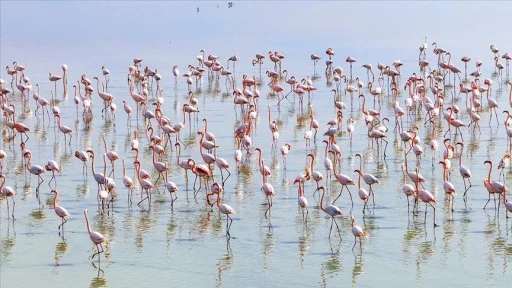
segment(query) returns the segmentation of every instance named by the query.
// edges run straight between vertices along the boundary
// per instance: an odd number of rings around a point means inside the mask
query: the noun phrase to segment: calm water
[[[54,158],[61,166],[63,172],[55,177],[61,205],[71,213],[65,226],[64,238],[58,235],[59,218],[53,212],[53,197],[47,184],[52,174],[46,173],[37,198],[37,178],[26,171],[19,146],[20,140],[8,141],[8,129],[3,128],[1,147],[7,152],[3,173],[16,192],[15,220],[8,219],[4,198],[0,212],[0,287],[26,287],[49,282],[52,286],[131,287],[138,285],[165,285],[248,286],[324,286],[345,285],[373,287],[385,283],[401,286],[461,285],[505,287],[512,274],[509,264],[512,260],[512,220],[506,221],[503,206],[497,215],[492,203],[483,211],[488,195],[482,184],[488,170],[482,163],[489,158],[496,164],[507,151],[503,109],[508,109],[509,86],[495,78],[491,52],[487,47],[493,43],[506,53],[506,35],[499,28],[473,47],[435,39],[435,28],[425,27],[429,33],[427,58],[435,68],[436,60],[430,44],[434,41],[453,53],[452,62],[463,69],[460,58],[467,53],[473,58],[468,70],[473,72],[475,59],[483,59],[482,78],[493,78],[492,97],[499,101],[499,127],[493,118],[489,125],[489,110],[481,112],[481,132],[472,133],[462,128],[466,149],[461,158],[474,174],[466,203],[462,201],[463,183],[458,171],[458,155],[452,159],[453,172],[450,180],[457,189],[454,212],[450,213],[444,192],[440,165],[432,166],[430,149],[425,145],[420,171],[426,178],[425,187],[437,196],[436,215],[437,228],[432,227],[432,209],[428,211],[425,225],[423,203],[418,216],[408,215],[406,199],[401,190],[403,154],[399,136],[393,132],[394,117],[390,97],[384,96],[380,112],[391,119],[386,159],[379,155],[368,139],[359,102],[354,98],[354,112],[350,108],[350,95],[342,93],[348,109],[343,111],[343,132],[335,138],[342,149],[341,172],[358,179],[352,171],[360,166],[355,153],[364,154],[363,171],[376,175],[381,183],[374,186],[376,205],[363,215],[362,204],[353,185],[354,209],[345,193],[336,203],[345,214],[338,219],[342,240],[334,233],[328,238],[331,219],[319,209],[319,194],[313,195],[314,181],[305,184],[309,207],[307,226],[297,205],[297,186],[292,184],[294,177],[305,170],[307,152],[316,155],[315,169],[326,175],[323,165],[326,123],[337,115],[332,103],[333,80],[330,84],[324,75],[327,46],[335,48],[334,66],[341,65],[348,74],[347,55],[357,58],[352,73],[367,83],[364,63],[389,65],[396,59],[403,61],[400,100],[401,107],[408,93],[402,88],[408,76],[420,70],[417,65],[418,47],[423,41],[423,34],[393,42],[391,32],[381,32],[389,37],[352,38],[348,28],[341,28],[350,40],[334,39],[336,27],[325,27],[331,9],[390,9],[381,3],[341,3],[278,2],[272,7],[266,1],[261,10],[269,12],[261,21],[275,21],[280,14],[285,21],[273,31],[269,25],[246,24],[243,20],[257,12],[257,2],[237,3],[232,8],[212,2],[166,4],[158,2],[147,4],[134,2],[125,6],[93,3],[101,15],[115,9],[128,12],[143,7],[141,19],[155,21],[155,29],[141,29],[135,25],[123,30],[126,19],[106,20],[121,37],[115,40],[99,28],[95,35],[98,43],[74,42],[98,16],[87,20],[87,11],[80,10],[73,16],[70,4],[49,2],[48,14],[62,12],[67,38],[58,38],[54,29],[49,29],[46,39],[36,32],[42,29],[19,21],[20,29],[8,21],[22,9],[29,19],[40,7],[38,3],[18,4],[2,2],[2,40],[1,61],[4,68],[15,60],[24,65],[33,86],[39,82],[42,96],[49,99],[54,85],[48,81],[48,71],[60,74],[61,63],[69,66],[67,99],[62,96],[62,81],[56,84],[63,125],[73,128],[72,144],[65,143],[52,117],[34,116],[35,104],[30,91],[29,106],[24,109],[17,88],[7,99],[16,105],[17,119],[31,128],[27,148],[33,153],[32,164],[42,165]],[[292,94],[276,108],[277,99],[268,86],[270,79],[263,74],[259,111],[252,137],[253,146],[262,148],[264,161],[272,169],[270,180],[276,191],[270,225],[264,214],[266,207],[256,153],[245,156],[238,174],[233,157],[236,146],[232,132],[241,122],[233,107],[233,96],[227,93],[222,76],[218,86],[204,78],[195,95],[199,101],[199,122],[188,123],[180,135],[187,146],[181,154],[200,162],[198,131],[203,129],[202,117],[209,120],[208,130],[215,134],[219,146],[217,154],[230,162],[232,175],[225,183],[224,201],[236,210],[229,240],[225,236],[225,216],[205,205],[204,189],[194,197],[193,181],[185,182],[183,170],[176,165],[176,151],[168,150],[169,176],[179,187],[173,211],[169,194],[153,194],[151,207],[127,204],[127,192],[122,183],[122,161],[115,162],[116,199],[113,208],[101,215],[96,201],[97,187],[89,167],[87,179],[82,173],[82,163],[71,154],[76,150],[93,149],[96,153],[95,169],[102,171],[103,132],[108,146],[126,160],[128,175],[136,179],[130,142],[134,129],[140,130],[140,159],[143,169],[152,170],[151,155],[142,117],[133,116],[129,122],[122,108],[122,99],[135,108],[126,83],[127,68],[135,57],[143,58],[142,67],[159,68],[164,98],[163,113],[175,123],[183,120],[182,105],[188,102],[187,85],[184,78],[175,87],[171,72],[172,65],[179,65],[182,74],[188,64],[196,65],[200,48],[219,56],[222,66],[233,53],[241,58],[236,64],[236,86],[241,88],[242,74],[259,77],[258,66],[252,66],[251,61],[256,53],[267,55],[262,70],[273,70],[267,54],[270,49],[286,55],[281,66],[298,79],[313,75],[313,65],[309,55],[315,53],[322,57],[316,68],[317,75],[311,100],[320,127],[316,141],[307,149],[303,135],[309,126]],[[101,76],[102,64],[111,70],[109,88],[118,107],[115,117],[102,117],[101,100],[94,91],[94,118],[88,130],[73,101],[73,85],[84,72],[88,77]],[[93,230],[101,232],[108,240],[100,265],[90,258],[95,249],[88,236],[83,212],[87,208]],[[268,126],[267,104],[279,126],[278,148],[288,142],[292,146],[285,171],[279,149],[272,151],[272,138]],[[365,232],[362,250],[352,249],[353,237],[350,228],[350,213]],[[404,120],[405,127],[418,126],[422,143],[428,143],[431,126],[424,127],[422,115],[412,122]],[[403,11],[424,11],[425,15],[434,10],[427,2],[411,4],[399,2]],[[310,8],[319,21],[289,19],[285,11],[296,13]],[[331,201],[342,187],[335,181],[324,183]],[[351,142],[346,131],[348,117],[355,119],[355,131]],[[443,121],[438,127],[436,138],[441,144],[447,127]],[[247,27],[255,34],[246,41],[231,41],[244,35]],[[13,36],[24,32],[34,37],[23,42]],[[466,4],[484,11],[491,9],[476,2]],[[166,19],[159,4],[168,9],[174,19]],[[368,90],[364,89],[370,109],[374,105]],[[460,94],[456,104],[464,108],[465,96]],[[138,202],[141,189],[137,186],[133,201]],[[149,102],[156,101],[154,82]],[[443,145],[435,155],[437,164],[444,149]],[[159,25],[170,21],[174,24],[166,30]],[[189,32],[180,31],[185,20],[188,24]],[[208,13],[216,16],[218,21],[207,21]],[[469,124],[469,116],[463,112],[461,120]],[[11,78],[3,71],[0,77],[9,82]],[[409,166],[414,167],[414,158],[409,154]],[[280,82],[287,94],[290,85]],[[294,33],[284,33],[295,24]],[[81,21],[69,25],[74,16]],[[491,178],[499,177],[495,167]],[[225,34],[218,34],[218,29],[227,29]],[[216,168],[215,179],[220,181],[219,172]],[[447,96],[445,108],[452,103]],[[36,276],[27,278],[27,271]]]

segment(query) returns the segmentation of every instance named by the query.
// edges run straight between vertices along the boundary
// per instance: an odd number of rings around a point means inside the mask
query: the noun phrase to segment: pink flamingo
[[[298,182],[299,186],[298,187],[298,204],[301,209],[302,213],[303,221],[307,222],[307,217],[309,212],[307,208],[308,207],[308,203],[307,199],[304,195],[304,193],[303,188],[301,184],[302,180],[300,178],[298,181],[294,181],[294,184]],[[304,214],[304,210],[306,210],[306,217]]]
[[[436,198],[432,195],[430,191],[423,189],[419,189],[419,177],[417,177],[416,182],[416,188],[417,194],[421,201],[425,203],[425,222],[426,224],[427,204],[431,206],[433,209],[433,213],[434,227],[435,227],[439,226],[435,223],[435,208],[432,203],[437,203]],[[418,176],[419,172],[419,168],[417,167],[416,167],[416,173]]]
[[[490,164],[489,168],[488,175],[487,179],[484,180],[484,185],[487,190],[489,194],[489,197],[483,209],[485,209],[487,205],[490,201],[490,197],[492,193],[494,197],[495,208],[496,206],[495,196],[497,192],[499,194],[506,193],[508,189],[506,187],[504,184],[498,181],[493,180],[492,181],[490,177],[492,168],[492,162],[491,160],[487,160],[483,162],[485,163],[483,164]],[[498,207],[498,212],[499,210],[499,205]]]
[[[449,198],[450,207],[452,212],[454,211],[453,206],[454,196],[456,195],[456,191],[454,185],[450,182],[448,181],[447,176],[447,172],[446,165],[444,161],[441,161],[437,164],[442,164],[443,166],[443,182],[444,180],[443,187],[445,193]]]
[[[266,178],[267,176],[266,174],[262,173],[262,176],[263,184],[261,189],[264,193],[266,197],[268,206],[265,212],[265,217],[267,217],[267,213],[269,214],[269,218],[271,216],[270,211],[270,210],[272,206],[272,198],[275,194],[275,192],[273,186],[269,183],[268,183]],[[265,166],[264,165],[264,161],[262,158],[261,163],[261,165]]]
[[[57,162],[53,160],[49,160],[47,164],[44,167],[46,171],[51,171],[52,173],[52,177],[48,183],[48,186],[51,187],[50,184],[55,178],[55,172],[56,170],[59,174],[61,171],[60,167]]]
[[[233,219],[229,216],[236,213],[235,212],[235,211],[231,206],[224,203],[221,203],[221,194],[223,191],[223,189],[218,182],[215,182],[211,185],[216,187],[213,189],[217,195],[217,198],[216,203],[219,210],[222,214],[226,215],[226,236],[231,237],[229,232]]]
[[[360,245],[360,249],[362,249],[362,239],[365,235],[363,229],[355,224],[355,219],[353,215],[351,217],[352,230],[351,228],[353,236],[354,234],[354,245],[352,249],[352,251],[355,247],[357,242],[357,238],[359,238]]]
[[[2,174],[0,174],[0,178],[2,179],[2,184],[1,182],[0,188],[1,192],[4,197],[11,197],[11,198],[13,205],[12,217],[14,220],[14,214],[15,202],[14,198],[15,194],[15,192],[13,188],[9,186],[6,186],[4,187],[6,180],[5,176]],[[8,215],[9,217],[9,202],[6,198]]]
[[[337,207],[333,205],[329,205],[325,206],[324,205],[325,187],[321,186],[317,189],[322,191],[322,195],[320,201],[320,206],[321,210],[328,214],[331,218],[331,224],[330,228],[329,237],[330,238],[332,230],[333,224],[333,222],[336,226],[339,235],[341,240],[341,235],[338,224],[337,223],[334,217],[337,216],[342,216],[343,214],[341,210]]]
[[[88,233],[91,240],[95,245],[97,249],[97,252],[92,255],[92,258],[97,255],[104,252],[103,246],[102,245],[106,240],[104,236],[100,233],[92,230],[89,223],[88,214],[87,215],[88,210],[86,208],[84,211],[84,216],[85,216]],[[101,258],[98,258],[98,262],[99,260]],[[100,250],[99,248],[101,248],[101,252]]]
[[[465,145],[461,142],[457,142],[456,145],[460,145],[461,146],[461,150],[459,158],[459,171],[463,179],[463,180],[465,187],[465,191],[463,197],[465,200],[466,198],[466,194],[470,187],[471,188],[472,186],[471,181],[471,177],[472,177],[470,169],[462,164],[462,157],[464,146]],[[467,179],[469,183],[469,187],[467,187],[466,183],[466,179]]]
[[[42,167],[38,165],[32,165],[31,163],[31,159],[32,155],[31,152],[25,152],[24,157],[24,158],[28,159],[26,166],[27,170],[32,174],[37,175],[38,179],[38,185],[36,189],[38,192],[38,190],[40,186],[44,181],[40,174],[44,173],[46,170]]]
[[[129,189],[128,200],[128,201],[131,205],[132,202],[131,197],[132,199],[133,185],[133,181],[130,177],[126,175],[125,160],[125,159],[122,160],[123,168],[123,178],[122,178],[124,186]]]
[[[70,216],[70,214],[64,207],[60,206],[57,205],[58,193],[56,189],[52,189],[51,193],[55,193],[54,202],[54,210],[57,216],[59,216],[61,219],[61,223],[58,227],[59,233],[60,236],[60,229],[62,226],[62,231],[64,234],[64,227],[63,225],[67,222],[65,218],[69,216]]]

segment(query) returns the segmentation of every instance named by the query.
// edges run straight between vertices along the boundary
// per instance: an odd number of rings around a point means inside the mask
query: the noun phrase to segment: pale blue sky
[[[175,63],[183,66],[191,63],[201,48],[224,59],[236,53],[242,59],[252,58],[255,53],[266,53],[270,50],[281,51],[291,58],[307,58],[312,52],[323,55],[326,47],[333,47],[344,58],[350,55],[370,63],[392,61],[397,58],[410,59],[415,57],[424,35],[428,35],[428,45],[436,41],[444,48],[454,52],[456,57],[468,54],[474,58],[490,57],[489,45],[493,43],[504,51],[508,49],[512,52],[512,35],[509,31],[508,11],[512,9],[512,2],[444,1],[415,2],[369,1],[365,2],[339,1],[234,1],[234,8],[227,9],[227,1],[126,1],[0,1],[0,8],[0,56],[3,67],[15,59],[27,66],[33,63],[31,72],[37,74],[59,69],[61,64],[81,61],[84,70],[100,67],[104,64],[125,69],[133,57],[142,57],[148,63],[170,66]],[[3,68],[1,76],[7,78]]]

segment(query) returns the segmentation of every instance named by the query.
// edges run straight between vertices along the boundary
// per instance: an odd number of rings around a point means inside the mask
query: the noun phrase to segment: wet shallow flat
[[[262,26],[253,31],[256,39],[267,39],[264,45],[255,40],[227,47],[232,37],[227,34],[205,43],[187,42],[190,36],[174,27],[170,46],[160,47],[162,39],[145,30],[154,44],[154,56],[142,38],[138,49],[113,40],[107,46],[114,49],[110,58],[97,46],[89,48],[90,56],[68,52],[57,58],[52,50],[44,58],[31,45],[20,46],[19,51],[2,41],[2,63],[4,67],[14,60],[26,66],[26,73],[34,87],[38,82],[41,95],[49,99],[55,85],[48,80],[48,71],[60,72],[60,66],[65,62],[69,68],[67,97],[63,97],[62,82],[56,82],[62,124],[73,129],[71,144],[65,142],[52,116],[34,115],[35,103],[31,91],[28,105],[22,103],[19,90],[10,88],[11,79],[4,69],[0,77],[7,81],[7,87],[16,92],[8,95],[9,103],[15,104],[17,118],[31,129],[26,146],[32,152],[32,164],[44,165],[48,160],[57,160],[63,171],[55,177],[61,205],[71,212],[62,238],[56,228],[61,222],[53,210],[53,196],[48,185],[51,172],[43,174],[44,183],[37,189],[37,177],[28,173],[21,153],[19,135],[13,141],[8,140],[10,132],[3,123],[1,148],[7,153],[2,173],[6,176],[6,184],[16,189],[14,221],[7,217],[5,198],[2,197],[0,210],[0,287],[34,286],[45,282],[61,288],[80,283],[93,287],[161,286],[172,282],[175,285],[232,287],[244,282],[244,286],[261,286],[261,282],[273,286],[333,286],[340,285],[372,287],[388,282],[401,287],[416,285],[456,286],[461,284],[502,287],[512,273],[508,267],[512,259],[512,219],[506,219],[503,202],[497,214],[492,199],[486,209],[482,209],[489,198],[482,181],[487,177],[488,165],[483,164],[489,158],[494,164],[491,179],[498,179],[499,171],[495,167],[508,148],[502,110],[509,108],[507,74],[500,77],[494,74],[493,54],[487,47],[494,42],[503,52],[510,48],[498,43],[499,30],[474,48],[445,42],[441,43],[453,53],[452,60],[458,67],[464,67],[459,59],[466,53],[473,58],[467,70],[474,71],[474,60],[483,59],[481,82],[487,77],[494,82],[490,96],[498,101],[499,126],[494,117],[489,124],[490,112],[484,97],[479,131],[472,133],[466,126],[461,130],[465,145],[462,163],[472,170],[472,187],[469,190],[466,204],[463,200],[464,184],[458,170],[460,148],[453,159],[450,180],[457,189],[453,213],[451,212],[443,189],[442,167],[439,164],[445,147],[442,145],[447,126],[445,121],[436,121],[435,137],[440,144],[433,167],[430,148],[426,144],[431,139],[431,124],[424,126],[425,110],[403,123],[406,129],[417,126],[424,152],[420,162],[421,174],[427,179],[423,186],[437,197],[436,222],[440,227],[433,228],[433,214],[430,206],[425,220],[425,203],[420,203],[418,216],[407,212],[407,197],[402,193],[404,152],[399,135],[393,131],[395,118],[392,97],[385,86],[381,99],[380,117],[389,117],[388,145],[385,157],[368,138],[360,100],[354,94],[353,109],[342,82],[340,99],[349,107],[343,111],[341,131],[334,137],[342,152],[339,171],[357,180],[357,174],[352,171],[360,168],[356,152],[363,155],[362,170],[377,177],[380,183],[372,186],[375,193],[375,207],[371,199],[364,215],[356,186],[349,186],[355,205],[352,208],[347,189],[335,203],[344,213],[335,219],[340,228],[341,241],[335,227],[328,238],[331,218],[320,209],[320,193],[314,194],[316,182],[305,182],[305,195],[309,202],[306,222],[297,203],[297,185],[293,179],[306,169],[308,153],[315,155],[315,169],[327,176],[323,165],[327,124],[336,115],[332,89],[337,87],[333,79],[328,80],[325,71],[326,50],[331,45],[336,52],[333,67],[341,66],[346,74],[351,70],[345,60],[349,55],[357,59],[353,67],[353,78],[358,77],[367,84],[366,69],[361,64],[372,63],[377,74],[377,62],[389,65],[399,57],[404,65],[401,68],[399,101],[403,108],[408,92],[402,88],[412,73],[424,77],[418,66],[418,46],[423,43],[423,33],[395,48],[381,35],[382,52],[362,49],[364,42],[332,39],[332,32],[319,30],[315,34],[317,42],[298,45],[296,37],[283,33],[290,24],[275,27],[277,35],[285,35],[278,45],[271,45],[274,37],[265,36]],[[94,169],[103,172],[104,134],[108,148],[126,160],[126,174],[135,179],[134,156],[129,145],[134,130],[138,130],[141,168],[151,172],[155,180],[158,174],[153,168],[151,150],[142,115],[136,116],[134,111],[130,120],[122,109],[123,100],[136,110],[125,79],[133,58],[143,57],[142,67],[157,68],[162,77],[163,112],[173,122],[187,122],[181,133],[183,143],[181,158],[190,157],[203,164],[199,150],[200,131],[204,129],[203,118],[208,119],[208,130],[216,135],[217,155],[230,163],[231,177],[226,180],[222,200],[237,212],[232,216],[231,238],[226,237],[226,218],[215,206],[206,205],[206,193],[203,187],[194,198],[194,175],[188,172],[189,181],[185,181],[185,172],[177,164],[174,136],[163,161],[168,161],[168,179],[175,182],[179,190],[172,210],[171,199],[160,181],[159,192],[153,192],[150,208],[146,202],[136,204],[144,194],[138,185],[134,188],[133,204],[127,202],[128,190],[122,185],[122,160],[115,161],[116,200],[103,214],[96,201],[97,186],[88,163],[87,176],[82,173],[82,162],[72,154],[77,150],[95,150]],[[200,112],[191,122],[181,109],[189,100],[186,79],[180,76],[176,87],[171,71],[173,65],[179,65],[181,75],[189,64],[196,66],[199,49],[220,56],[219,61],[227,68],[227,59],[235,53],[241,59],[235,63],[236,87],[242,89],[242,75],[259,78],[258,65],[250,65],[256,53],[265,55],[260,91],[259,112],[252,128],[252,147],[250,156],[244,151],[239,173],[235,167],[234,154],[237,148],[234,131],[242,122],[239,108],[234,110],[232,88],[228,91],[224,79],[209,81],[206,73],[197,87],[193,84]],[[308,97],[305,94],[304,107],[299,107],[299,97],[292,93],[278,107],[265,70],[274,70],[268,54],[269,49],[285,54],[281,67],[288,70],[287,79],[294,75],[298,80],[313,76],[312,83],[317,89],[310,95],[315,119],[321,124],[316,139],[307,148],[304,135],[309,130]],[[73,86],[84,72],[91,79],[96,75],[104,82],[101,66],[104,65],[112,72],[108,89],[117,105],[116,116],[102,114],[103,105],[93,80],[93,121],[88,129],[82,117],[82,105],[76,110]],[[209,11],[229,19],[223,24],[212,24],[208,31],[249,15],[256,2],[237,3],[231,9],[223,2],[218,9],[213,2],[199,2],[200,12],[186,3],[167,4],[176,9],[192,9],[172,21],[196,19],[199,28],[211,22],[201,18]],[[262,178],[258,168],[258,153],[253,149],[260,146],[266,165],[271,169],[269,180],[275,189],[271,216],[264,217],[268,205],[261,189]],[[91,258],[96,249],[89,239],[83,213],[88,208],[92,229],[106,236],[105,252],[100,261]],[[468,125],[470,119],[465,109],[466,95],[446,85],[445,108],[453,103],[450,94],[455,93],[455,102],[461,108],[460,119]],[[5,26],[29,34],[28,28],[4,24],[4,13],[13,13],[23,8],[12,3],[2,3],[2,35],[10,35]],[[359,242],[353,251],[350,214],[367,234],[359,250]],[[334,177],[319,184],[326,187],[326,200],[330,202],[338,196],[341,186]],[[272,148],[272,135],[268,126],[268,104],[270,104],[271,119],[279,124],[278,148]],[[438,66],[430,44],[438,39],[428,39],[427,58],[434,70]],[[279,148],[286,143],[292,144],[285,166]],[[150,83],[149,103],[157,102],[156,82]],[[137,8],[140,3],[126,4],[126,7],[105,5],[104,10]],[[373,109],[373,99],[365,84],[366,107]],[[347,119],[354,119],[354,132],[351,140],[347,132]],[[316,64],[316,75],[309,54],[316,53],[323,58]],[[417,165],[412,153],[407,157],[410,171]],[[290,88],[283,77],[278,81],[287,94]],[[321,2],[322,7],[339,7],[339,3]],[[222,181],[218,168],[215,168],[214,180]],[[504,171],[508,185],[511,172],[508,167]],[[283,3],[276,3],[278,11],[286,11]],[[66,15],[71,14],[70,6],[63,3]],[[303,8],[314,2],[297,2]],[[421,2],[412,8],[420,9],[427,5]],[[451,134],[452,143],[463,140]],[[234,36],[243,35],[243,31],[233,30]],[[296,23],[305,29],[308,23]],[[157,132],[157,121],[151,121]],[[27,277],[27,271],[38,277]],[[107,161],[107,174],[112,165]]]

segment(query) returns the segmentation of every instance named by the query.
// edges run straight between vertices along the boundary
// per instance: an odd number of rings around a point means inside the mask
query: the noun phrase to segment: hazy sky
[[[242,59],[252,59],[255,53],[266,53],[270,50],[281,51],[291,58],[307,59],[311,53],[324,54],[326,47],[333,47],[343,59],[349,56],[367,59],[369,63],[392,61],[397,58],[412,59],[417,56],[418,48],[427,34],[429,46],[435,40],[444,48],[454,52],[458,59],[463,55],[492,61],[489,45],[494,44],[503,51],[512,51],[512,37],[508,15],[512,7],[512,2],[457,1],[453,2],[433,1],[420,2],[392,1],[233,1],[233,8],[228,8],[228,1],[97,1],[2,1],[0,3],[0,59],[3,67],[16,60],[32,68],[31,72],[37,74],[59,69],[62,63],[80,62],[84,69],[94,69],[106,63],[112,66],[126,69],[133,57],[142,57],[146,63],[164,63],[169,67],[176,63],[185,66],[193,61],[201,48],[224,59],[236,53]],[[4,68],[0,77],[7,78]]]

